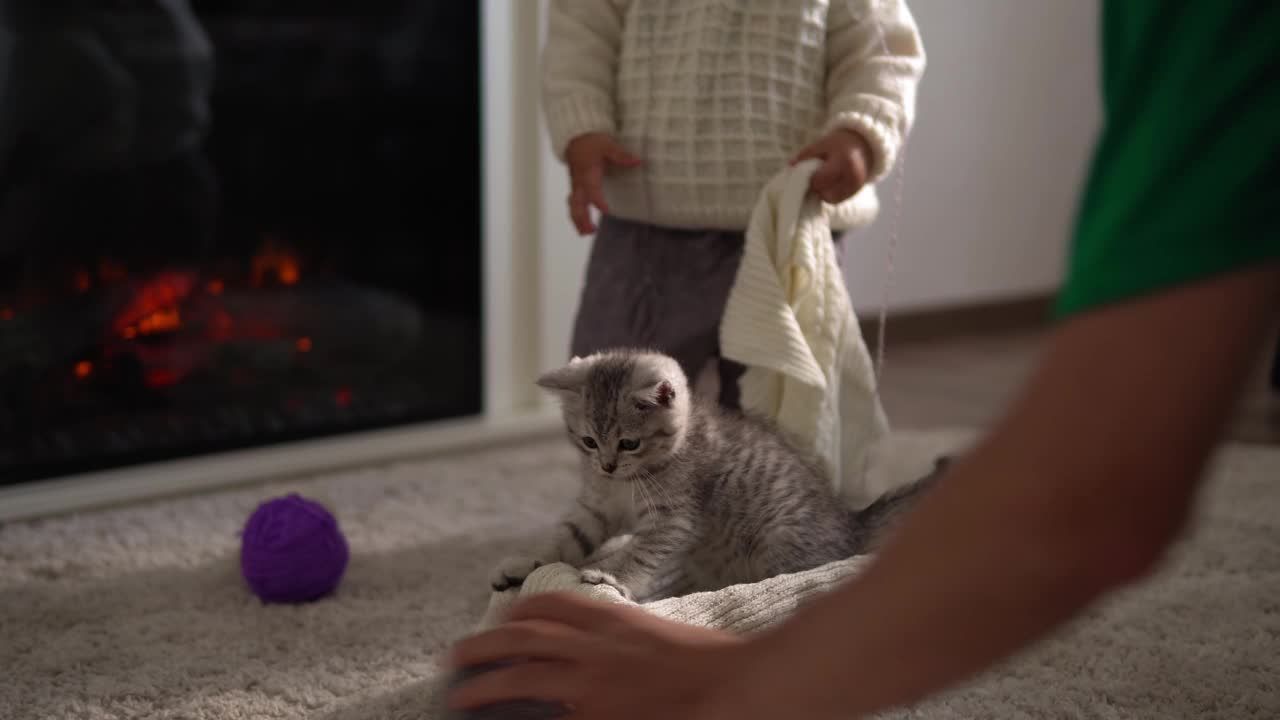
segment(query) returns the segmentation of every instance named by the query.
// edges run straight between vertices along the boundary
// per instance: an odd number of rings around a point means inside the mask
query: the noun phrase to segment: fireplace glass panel
[[[0,484],[370,428],[472,415],[481,408],[481,331],[479,29],[477,4],[439,0],[7,0],[0,24]]]

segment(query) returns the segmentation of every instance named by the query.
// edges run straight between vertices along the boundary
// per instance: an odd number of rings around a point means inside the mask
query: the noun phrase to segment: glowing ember
[[[275,239],[269,236],[263,246],[253,258],[251,270],[252,281],[255,286],[261,286],[270,278],[274,277],[275,281],[283,285],[290,286],[296,284],[300,279],[300,268],[297,258],[286,249],[277,246]]]
[[[137,325],[138,332],[145,335],[174,330],[181,326],[181,316],[176,306],[159,310],[141,319]]]
[[[182,272],[166,272],[157,275],[140,287],[129,304],[115,318],[113,328],[117,334],[126,335],[128,329],[133,328],[136,334],[148,334],[174,330],[182,324],[177,304],[190,294],[194,284],[193,274]]]
[[[147,371],[145,378],[145,382],[147,386],[153,389],[167,388],[176,384],[180,378],[178,373],[172,370],[163,368],[156,368]]]
[[[234,320],[225,310],[218,310],[212,319],[210,336],[215,340],[225,341],[232,338],[234,329]]]
[[[353,396],[352,391],[348,388],[341,388],[335,392],[335,404],[340,407],[344,408],[350,405]]]
[[[295,343],[297,351],[303,353],[309,352],[312,348],[312,340],[308,337],[302,337],[297,339],[296,343]]]
[[[80,269],[75,272],[73,280],[73,285],[77,291],[83,293],[88,291],[92,285],[92,277],[88,271],[84,269]]]
[[[77,378],[84,379],[90,376],[93,370],[93,364],[86,360],[77,362],[74,368],[74,373]]]
[[[219,279],[209,281],[206,286],[207,292],[211,295],[220,295],[225,288],[224,282]]]
[[[121,336],[125,339],[132,339],[137,336],[137,332],[136,328],[132,327],[126,327],[120,332]]]

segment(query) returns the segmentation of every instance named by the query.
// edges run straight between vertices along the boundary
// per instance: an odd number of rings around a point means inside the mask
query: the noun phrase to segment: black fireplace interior
[[[0,484],[382,426],[471,415],[481,410],[481,209],[478,3],[437,0],[11,0],[0,27]]]

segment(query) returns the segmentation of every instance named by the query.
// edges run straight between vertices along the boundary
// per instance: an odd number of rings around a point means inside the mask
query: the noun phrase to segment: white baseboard
[[[80,511],[165,496],[192,493],[290,476],[389,462],[407,457],[424,456],[559,434],[562,422],[557,412],[538,412],[499,418],[477,418],[424,424],[332,436],[193,458],[175,460],[39,481],[0,488],[0,522]]]

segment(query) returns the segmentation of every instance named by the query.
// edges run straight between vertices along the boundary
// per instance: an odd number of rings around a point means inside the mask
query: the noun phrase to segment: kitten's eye
[[[582,439],[583,444],[588,448],[593,449],[597,449],[598,447],[597,443],[593,438],[584,436]]]
[[[619,448],[624,451],[634,451],[638,449],[640,444],[638,440],[630,439],[623,439],[619,441]]]

